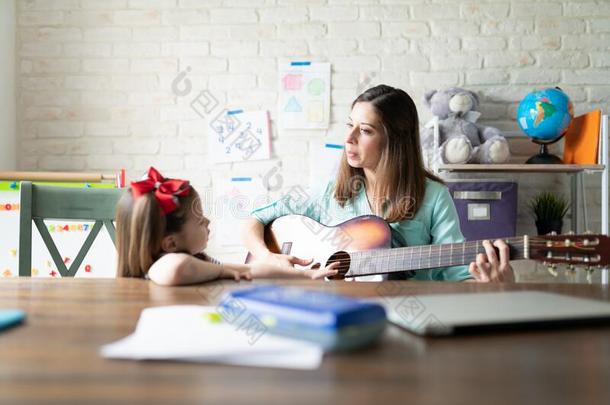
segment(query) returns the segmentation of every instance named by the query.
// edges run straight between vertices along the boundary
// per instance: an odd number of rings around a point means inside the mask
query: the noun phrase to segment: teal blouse
[[[454,203],[446,186],[433,180],[427,179],[424,199],[419,209],[412,219],[405,220],[389,224],[392,230],[392,247],[397,247],[464,242],[464,238],[460,230],[459,219]],[[252,211],[251,215],[265,225],[282,215],[297,214],[309,217],[325,225],[333,226],[358,216],[373,214],[363,187],[357,196],[341,207],[333,196],[335,181],[330,181],[323,190],[309,192],[298,186],[292,188],[280,199],[266,206],[261,207]],[[418,280],[459,281],[472,278],[466,266],[454,266],[450,267],[415,271],[413,279]]]

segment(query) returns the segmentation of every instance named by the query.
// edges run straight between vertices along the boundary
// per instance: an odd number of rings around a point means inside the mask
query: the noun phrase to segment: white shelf
[[[438,172],[512,172],[533,173],[531,172],[546,173],[574,173],[586,171],[589,172],[604,172],[605,165],[593,164],[582,165],[578,164],[442,164],[438,166]]]
[[[573,231],[578,231],[577,216],[579,195],[581,191],[582,179],[582,173],[601,173],[602,204],[601,209],[601,233],[608,236],[610,226],[609,222],[610,218],[609,208],[610,196],[608,185],[610,174],[610,160],[608,142],[608,115],[601,115],[601,164],[529,164],[521,163],[499,164],[436,164],[435,172],[472,173],[566,173],[572,175],[571,189],[572,211],[572,227]],[[609,285],[609,269],[602,269],[602,285]],[[438,126],[435,125],[435,139],[438,140]],[[586,218],[586,206],[584,215]],[[438,157],[434,160],[438,162]]]

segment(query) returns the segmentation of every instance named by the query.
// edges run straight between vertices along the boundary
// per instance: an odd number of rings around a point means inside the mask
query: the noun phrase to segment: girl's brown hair
[[[122,196],[117,206],[116,216],[118,260],[118,268],[117,272],[119,277],[129,277],[144,278],[153,263],[160,257],[162,252],[161,244],[164,237],[172,233],[180,232],[189,215],[189,210],[196,209],[195,203],[198,196],[192,186],[187,197],[179,197],[179,207],[165,216],[153,193],[146,193],[135,200],[130,190]]]
[[[426,178],[442,183],[442,180],[427,171],[424,166],[421,150],[417,109],[412,99],[405,91],[385,85],[378,85],[367,90],[355,99],[351,107],[360,102],[369,102],[377,112],[385,134],[386,139],[376,171],[376,182],[373,195],[373,210],[375,214],[382,216],[390,223],[412,218],[421,206],[425,192]],[[350,200],[357,196],[364,184],[364,172],[362,168],[350,167],[344,152],[338,171],[334,197],[342,207]]]

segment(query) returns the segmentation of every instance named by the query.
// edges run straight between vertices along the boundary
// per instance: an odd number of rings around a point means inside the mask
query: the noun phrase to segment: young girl
[[[209,220],[202,214],[201,203],[198,193],[186,180],[166,179],[155,169],[151,167],[146,178],[140,181],[131,183],[131,187],[118,203],[116,219],[117,225],[118,275],[124,277],[148,278],[161,285],[180,285],[198,283],[221,278],[244,279],[249,280],[253,277],[295,277],[317,279],[337,274],[336,264],[320,269],[297,270],[293,267],[255,262],[251,264],[240,264],[222,263],[212,258],[203,252],[207,245],[209,233]]]

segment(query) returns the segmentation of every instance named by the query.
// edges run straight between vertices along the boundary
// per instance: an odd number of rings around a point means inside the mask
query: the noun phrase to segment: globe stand
[[[529,158],[525,163],[528,164],[563,164],[562,159],[555,155],[548,153],[548,145],[552,144],[560,140],[564,136],[562,135],[551,141],[544,141],[532,139],[532,141],[540,146],[539,153]]]

